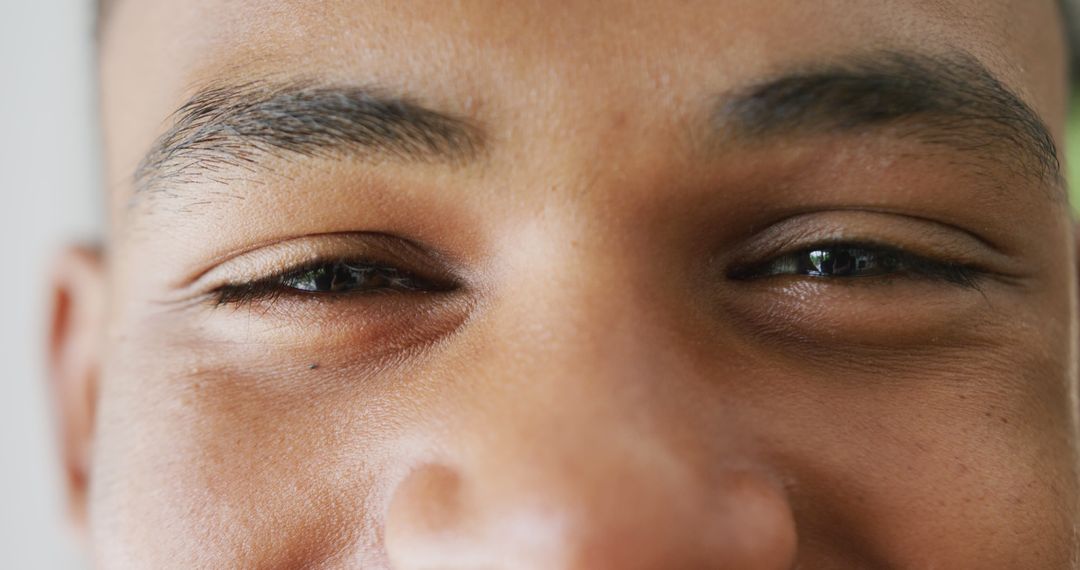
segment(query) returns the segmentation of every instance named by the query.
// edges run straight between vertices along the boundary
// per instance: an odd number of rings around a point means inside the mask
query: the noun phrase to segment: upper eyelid
[[[225,304],[221,299],[234,296],[240,301],[252,300],[261,297],[295,292],[300,295],[314,293],[312,292],[302,292],[282,283],[287,278],[295,276],[333,264],[363,265],[377,268],[401,271],[406,276],[419,279],[433,286],[437,291],[452,290],[459,286],[458,282],[442,283],[386,263],[360,259],[335,256],[336,257],[317,258],[286,268],[267,276],[247,281],[225,283],[212,289],[208,294],[218,306]]]
[[[918,253],[917,247],[903,244],[900,238],[872,236],[862,231],[853,231],[849,228],[833,228],[827,231],[822,231],[817,228],[797,228],[793,231],[774,227],[766,231],[775,232],[776,236],[766,236],[763,241],[772,242],[760,247],[755,247],[752,255],[757,258],[766,257],[775,257],[818,247],[862,247],[870,249],[885,249],[928,258],[933,256]],[[945,255],[959,256],[971,249],[954,243],[937,243],[933,246]],[[878,232],[883,234],[889,232]]]
[[[294,265],[284,267],[264,276],[225,281],[212,287],[211,293],[215,294],[226,289],[236,289],[248,287],[276,286],[285,278],[316,269],[323,265],[343,262],[342,260],[329,258],[316,258]],[[352,264],[357,262],[353,259]]]
[[[195,295],[230,285],[271,281],[310,267],[333,262],[370,264],[377,266],[392,267],[433,280],[457,280],[457,265],[443,255],[411,240],[388,234],[368,232],[344,232],[310,235],[271,243],[230,256],[201,273],[184,287]]]
[[[327,265],[338,264],[361,265],[379,268],[391,268],[392,266],[385,263],[377,262],[360,258],[345,258],[333,256],[333,257],[317,258],[291,266],[288,266],[264,277],[258,278],[248,283],[268,283],[280,280],[306,272],[315,270]]]
[[[986,238],[966,228],[933,218],[885,209],[863,208],[841,208],[825,209],[799,212],[774,220],[758,232],[767,234],[773,232],[782,234],[793,232],[789,228],[794,226],[797,234],[790,241],[797,241],[806,235],[821,234],[821,228],[813,225],[822,225],[818,220],[823,217],[828,219],[840,216],[848,220],[843,224],[837,224],[833,231],[841,239],[848,239],[848,235],[840,235],[850,230],[849,225],[858,225],[850,220],[863,221],[869,219],[874,221],[873,225],[885,227],[896,224],[902,224],[916,228],[923,233],[949,237],[950,241],[961,242],[987,249],[1001,255],[1007,255],[1006,249]]]
[[[927,261],[972,267],[985,273],[1015,279],[1030,277],[1030,269],[1025,268],[1022,258],[1005,252],[966,230],[947,223],[901,213],[860,209],[829,209],[788,216],[761,227],[742,239],[727,252],[716,253],[709,264],[725,274],[732,268],[759,264],[776,257],[814,247],[842,245],[860,245],[893,250]]]

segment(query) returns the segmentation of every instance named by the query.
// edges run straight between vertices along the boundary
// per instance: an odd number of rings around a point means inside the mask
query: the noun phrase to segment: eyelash
[[[962,264],[932,260],[894,247],[863,243],[828,243],[816,245],[774,257],[766,262],[733,268],[728,274],[728,278],[739,281],[751,281],[790,276],[821,279],[843,280],[906,275],[921,277],[978,290],[979,270]],[[250,304],[254,302],[271,302],[285,295],[332,297],[386,293],[433,293],[453,291],[458,285],[436,282],[386,264],[362,260],[332,259],[318,260],[284,270],[268,277],[249,282],[222,285],[211,293],[215,306]],[[299,280],[307,274],[332,268],[339,272],[343,269],[357,273],[366,272],[379,274],[382,279],[397,282],[397,287],[376,287],[364,290],[314,291],[286,285],[287,280]],[[860,257],[853,253],[861,253],[862,257],[880,260],[892,267],[867,275],[827,275],[812,271],[801,273],[796,272],[807,269],[805,259],[811,259],[811,268],[820,270],[824,259],[836,256]],[[833,259],[831,267],[835,269],[837,261]]]
[[[741,281],[746,281],[791,276],[822,279],[845,280],[902,276],[919,277],[979,290],[979,279],[984,273],[975,267],[959,263],[936,260],[908,252],[899,248],[870,243],[856,243],[839,242],[813,245],[793,252],[777,256],[763,263],[737,267],[728,273],[729,278]],[[834,268],[839,263],[836,258],[845,258],[850,264],[851,258],[871,259],[892,266],[863,275],[827,275],[817,270],[828,264]],[[785,272],[778,268],[786,264],[789,270]]]
[[[339,297],[347,295],[367,295],[385,293],[434,293],[451,291],[456,288],[456,284],[441,283],[389,265],[365,260],[329,259],[310,262],[283,270],[271,276],[244,283],[225,284],[212,291],[211,296],[216,306],[249,304],[255,302],[272,302],[286,295],[330,297]],[[286,284],[288,280],[298,281],[306,277],[318,284],[320,277],[315,277],[309,274],[327,270],[332,270],[330,287],[343,270],[355,274],[370,273],[375,277],[391,282],[397,286],[385,286],[362,290],[341,290],[321,291],[297,287]],[[325,282],[325,274],[321,279]]]

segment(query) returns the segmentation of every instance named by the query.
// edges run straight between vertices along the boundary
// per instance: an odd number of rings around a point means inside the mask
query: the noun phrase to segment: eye
[[[731,273],[731,278],[747,280],[781,276],[798,276],[816,278],[849,279],[854,278],[899,275],[926,277],[974,287],[975,270],[960,264],[933,260],[888,247],[865,245],[836,244],[811,247],[792,253],[782,255],[759,265],[738,268]]]
[[[815,277],[861,277],[888,274],[903,270],[904,264],[901,255],[896,252],[855,247],[840,246],[811,249],[784,256],[772,262],[767,269],[767,275],[801,275]]]
[[[415,291],[433,289],[432,285],[424,280],[393,267],[350,263],[334,262],[292,272],[278,278],[281,286],[299,291],[314,293],[340,293],[387,290],[398,291]]]
[[[343,295],[373,293],[416,293],[449,291],[455,288],[454,284],[427,279],[409,271],[388,265],[361,261],[319,261],[283,271],[277,275],[251,282],[225,285],[214,291],[216,305],[240,304],[267,299],[272,299],[288,294],[304,296],[323,295]]]

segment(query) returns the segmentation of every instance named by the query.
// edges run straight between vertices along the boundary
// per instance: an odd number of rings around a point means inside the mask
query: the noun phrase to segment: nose
[[[791,511],[782,491],[766,478],[744,471],[726,472],[712,481],[694,480],[672,468],[641,456],[614,464],[563,465],[538,471],[535,463],[494,461],[470,470],[432,463],[415,469],[399,486],[390,505],[385,541],[394,569],[621,569],[725,569],[758,570],[788,569],[794,566],[796,535]]]
[[[647,388],[665,384],[649,361],[655,354],[621,345],[618,359],[577,353],[572,359],[575,364],[592,363],[574,375],[554,356],[536,363],[537,368],[564,370],[557,381],[524,371],[526,379],[513,383],[515,395],[492,396],[485,408],[472,410],[471,420],[454,424],[439,441],[438,451],[403,477],[391,496],[383,539],[394,569],[485,569],[604,570],[687,569],[785,570],[794,567],[797,538],[794,516],[785,491],[767,467],[755,461],[749,445],[741,440],[737,427],[686,419],[699,413]],[[668,381],[669,391],[678,391],[678,382]]]
[[[456,376],[470,390],[441,411],[444,419],[435,452],[410,471],[390,493],[383,542],[394,569],[493,569],[594,570],[694,569],[783,570],[794,567],[797,539],[794,516],[785,491],[743,439],[736,420],[700,398],[717,384],[685,354],[687,345],[664,318],[664,300],[643,280],[605,257],[563,254],[547,258],[583,261],[593,278],[553,287],[550,280],[522,280],[512,285],[520,293],[514,301],[494,307],[476,345],[492,354],[471,355]],[[528,259],[544,258],[543,252],[528,252]],[[638,289],[626,283],[645,283]]]

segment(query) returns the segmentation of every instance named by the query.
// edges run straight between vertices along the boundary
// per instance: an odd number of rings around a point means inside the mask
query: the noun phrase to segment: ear
[[[1080,219],[1077,218],[1077,211],[1073,209],[1072,220],[1070,226],[1072,233],[1071,237],[1072,243],[1073,279],[1073,312],[1080,312]],[[1080,346],[1074,346],[1075,358],[1080,360]],[[1080,314],[1067,315],[1069,319],[1080,320]],[[1080,361],[1071,363],[1075,370],[1080,370]],[[1074,207],[1070,204],[1070,208]]]
[[[62,253],[56,261],[51,278],[51,316],[47,352],[51,399],[58,429],[69,515],[79,531],[85,531],[90,460],[104,327],[105,278],[101,254],[96,248],[72,247]]]

